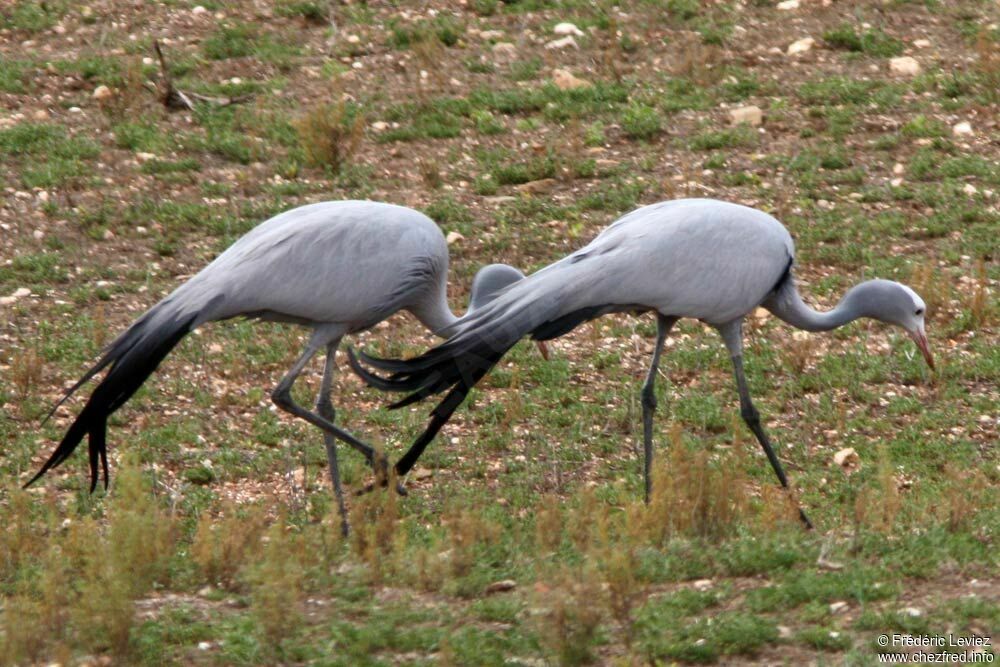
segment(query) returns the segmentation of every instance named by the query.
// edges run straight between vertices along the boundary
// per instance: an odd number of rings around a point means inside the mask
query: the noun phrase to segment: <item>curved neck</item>
[[[447,301],[446,287],[437,291],[431,298],[424,300],[410,309],[420,322],[436,335],[443,338],[449,337],[452,327],[460,320],[450,309]]]
[[[776,294],[762,304],[765,308],[784,321],[798,328],[809,331],[826,331],[839,327],[863,316],[852,300],[850,290],[834,309],[824,312],[818,311],[805,304],[798,293],[793,281],[790,276]]]

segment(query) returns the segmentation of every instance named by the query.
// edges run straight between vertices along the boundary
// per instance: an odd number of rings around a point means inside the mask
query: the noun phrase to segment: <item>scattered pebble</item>
[[[100,102],[110,99],[113,95],[111,90],[108,86],[104,85],[98,85],[94,90],[92,94],[92,98]]]
[[[914,58],[909,56],[890,58],[890,72],[896,75],[905,76],[914,76],[918,75],[922,72],[922,68],[918,61]]]
[[[553,82],[558,89],[565,90],[570,90],[592,86],[590,82],[575,76],[567,70],[563,69],[555,69],[552,74]]]
[[[465,239],[465,237],[460,233],[456,231],[452,231],[447,234],[446,239],[447,244],[450,245],[456,243]]]
[[[499,30],[486,30],[479,33],[480,38],[486,41],[498,40],[504,36],[503,32]]]
[[[904,173],[905,169],[904,165],[901,163],[895,163],[892,170],[893,174],[897,175],[901,175]]]
[[[207,9],[203,6],[199,5],[194,7],[191,11],[192,14],[197,15],[201,15],[207,13]]]
[[[568,35],[583,36],[584,34],[575,24],[568,22],[563,22],[558,24],[553,28],[553,32],[558,35]]]
[[[976,187],[970,183],[967,183],[963,188],[963,192],[968,195],[974,195],[978,193],[978,191]]]
[[[33,114],[33,119],[37,121],[44,121],[49,119],[50,115],[47,110],[43,109],[37,109]]]
[[[758,126],[762,124],[763,118],[762,110],[758,107],[754,105],[740,107],[729,110],[730,121],[734,124],[746,123],[752,126]]]
[[[849,604],[845,601],[837,601],[829,604],[829,610],[831,614],[837,614],[847,610],[849,608]]]
[[[45,233],[41,230],[37,229],[33,231],[33,238],[36,240],[42,240],[44,237]]]
[[[551,50],[567,48],[568,47],[579,48],[579,47],[573,36],[567,36],[560,39],[554,40],[546,44],[545,48]]]
[[[913,607],[908,607],[900,610],[899,614],[906,615],[912,617],[919,617],[923,615],[923,613],[921,609]]]
[[[517,57],[517,48],[513,43],[507,42],[499,42],[494,44],[491,50],[494,56],[499,59],[512,60]]]
[[[972,134],[973,130],[971,125],[968,121],[963,121],[953,126],[952,131],[955,136],[967,136]]]
[[[859,462],[859,456],[854,448],[844,448],[835,453],[833,459],[836,465],[846,468],[850,468],[856,466]]]
[[[799,0],[785,0],[777,4],[777,9],[782,10],[794,10],[799,8],[800,4]]]
[[[713,580],[709,579],[703,579],[694,581],[692,585],[696,590],[704,592],[713,588],[714,584]]]
[[[389,124],[384,121],[377,121],[372,124],[372,128],[377,131],[383,131],[389,128]]]
[[[796,41],[789,45],[786,52],[789,55],[795,55],[807,52],[811,50],[815,43],[814,39],[810,37],[807,37]]]
[[[507,592],[516,588],[517,584],[515,580],[509,579],[494,582],[488,585],[485,589],[485,593],[489,595],[501,592]]]
[[[793,634],[791,628],[782,625],[778,625],[777,628],[779,635],[779,639],[790,639]]]
[[[927,48],[931,46],[930,40],[926,39],[918,39],[913,42],[913,46],[916,48]]]

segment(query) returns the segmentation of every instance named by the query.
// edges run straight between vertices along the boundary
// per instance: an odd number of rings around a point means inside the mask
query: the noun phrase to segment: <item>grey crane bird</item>
[[[369,201],[336,201],[303,206],[280,214],[253,228],[202,270],[145,313],[107,347],[100,358],[51,410],[50,415],[91,377],[109,368],[49,459],[25,487],[66,460],[88,434],[92,492],[97,485],[99,462],[107,485],[106,426],[107,418],[128,400],[186,334],[205,323],[239,316],[305,325],[314,329],[306,348],[270,395],[280,408],[320,428],[324,433],[331,479],[346,532],[343,495],[337,462],[336,441],[341,439],[363,455],[379,475],[387,472],[388,462],[371,447],[334,424],[335,413],[330,397],[336,349],[344,335],[366,330],[400,310],[409,310],[429,329],[443,337],[460,321],[449,309],[446,296],[449,255],[445,238],[434,221],[413,209]],[[514,267],[496,264],[483,268],[474,279],[471,302],[473,309],[483,307],[506,286],[525,277]],[[314,411],[299,406],[291,396],[292,385],[311,358],[323,349],[326,353],[325,367]]]
[[[584,322],[611,312],[653,310],[657,316],[657,334],[651,364],[642,390],[645,493],[649,500],[652,453],[652,420],[656,404],[654,384],[665,338],[678,319],[685,317],[700,319],[718,329],[730,354],[741,405],[741,415],[758,440],[783,487],[789,483],[752,402],[743,370],[742,327],[744,316],[760,305],[791,325],[811,331],[830,330],[864,316],[903,327],[916,342],[929,365],[933,366],[924,327],[925,304],[910,287],[886,280],[870,280],[854,286],[830,312],[818,312],[805,305],[798,293],[791,273],[794,257],[793,239],[781,223],[762,211],[716,200],[690,199],[663,202],[640,208],[615,221],[587,246],[504,289],[496,299],[463,321],[453,338],[424,354],[408,361],[376,358],[362,353],[365,363],[393,373],[386,378],[365,369],[348,349],[352,367],[371,385],[385,390],[413,392],[391,406],[402,407],[439,392],[449,392],[433,411],[428,427],[396,465],[397,474],[404,475],[472,388],[523,335],[544,341],[563,335]],[[809,519],[800,511],[802,520],[810,527]]]

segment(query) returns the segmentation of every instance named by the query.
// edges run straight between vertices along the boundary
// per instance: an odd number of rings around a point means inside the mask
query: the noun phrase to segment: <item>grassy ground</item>
[[[883,632],[991,634],[1000,627],[997,280],[1000,75],[998,6],[985,0],[803,3],[782,11],[771,2],[591,2],[544,0],[342,4],[304,0],[134,3],[13,0],[0,9],[0,297],[0,462],[4,521],[0,533],[0,660],[15,664],[670,664],[870,664]],[[826,335],[801,335],[768,317],[751,317],[747,356],[750,386],[817,531],[803,532],[739,415],[728,362],[718,336],[695,322],[678,325],[661,367],[656,496],[642,505],[638,390],[652,349],[652,318],[605,317],[556,342],[548,364],[522,344],[489,376],[425,455],[403,500],[381,493],[351,500],[353,536],[338,538],[319,434],[275,411],[267,395],[305,342],[296,328],[238,322],[210,326],[185,340],[140,393],[111,420],[112,492],[89,495],[82,455],[27,492],[17,488],[47,455],[81,404],[77,400],[40,426],[45,411],[117,332],[252,226],[279,210],[323,199],[370,198],[418,207],[461,238],[452,245],[452,301],[460,309],[476,267],[495,260],[535,269],[571,251],[635,205],[682,196],[713,196],[760,207],[777,215],[796,236],[802,292],[825,308],[859,278],[878,276],[907,281],[925,297],[939,372],[930,374],[903,333],[864,321]],[[339,422],[397,455],[425,421],[428,405],[389,414],[384,399],[343,371],[334,390]],[[152,41],[160,40],[178,89],[215,97],[253,95],[247,103],[168,112],[148,87],[160,79]],[[409,317],[399,316],[353,341],[381,354],[414,354],[432,343]],[[764,109],[762,127],[732,126],[727,109],[750,103]],[[363,462],[346,452],[342,471],[352,491],[369,481]],[[563,20],[580,28],[575,47],[547,48]],[[891,74],[890,57],[914,56],[923,70],[913,77]],[[319,385],[318,363],[295,390],[304,402]],[[591,85],[563,91],[556,70],[565,69]],[[811,35],[816,44],[804,55],[786,55],[790,43]],[[833,454],[848,447],[857,453],[839,466]]]

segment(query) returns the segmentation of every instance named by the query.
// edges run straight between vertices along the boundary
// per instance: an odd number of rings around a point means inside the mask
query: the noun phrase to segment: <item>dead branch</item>
[[[160,64],[161,76],[163,83],[162,90],[159,90],[161,102],[169,109],[176,110],[194,110],[196,102],[211,104],[222,107],[237,104],[245,103],[253,98],[253,94],[248,94],[237,96],[231,96],[227,98],[202,95],[197,93],[181,91],[174,86],[171,76],[158,40],[154,40],[153,46]]]

